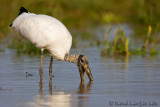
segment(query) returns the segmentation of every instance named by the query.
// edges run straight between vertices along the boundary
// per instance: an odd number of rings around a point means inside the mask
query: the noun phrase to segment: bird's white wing
[[[39,48],[44,48],[48,49],[53,56],[58,57],[62,59],[67,52],[68,54],[72,43],[72,38],[68,30],[67,29],[61,22],[54,18],[46,15],[38,15],[30,13],[23,13],[23,14],[16,18],[13,23],[12,27],[20,32],[20,34],[29,40]]]

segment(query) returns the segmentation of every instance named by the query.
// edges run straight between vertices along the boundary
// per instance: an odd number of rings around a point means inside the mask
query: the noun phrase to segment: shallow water
[[[43,66],[43,78],[44,79],[40,80],[39,73],[39,68],[40,56],[31,56],[23,55],[17,56],[14,51],[10,50],[5,51],[0,53],[0,101],[1,107],[65,107],[104,107],[110,107],[119,106],[124,107],[128,106],[137,107],[143,106],[147,107],[150,106],[159,107],[160,105],[160,66],[160,56],[151,57],[147,56],[144,57],[140,56],[122,57],[100,57],[100,48],[86,48],[82,49],[72,49],[72,53],[80,53],[85,54],[88,58],[90,63],[90,67],[94,78],[94,82],[89,82],[87,76],[84,84],[80,82],[79,72],[76,65],[62,61],[53,61],[53,72],[54,76],[50,81],[48,69],[50,59],[49,55],[44,55]],[[26,77],[26,72],[31,73],[33,76]]]

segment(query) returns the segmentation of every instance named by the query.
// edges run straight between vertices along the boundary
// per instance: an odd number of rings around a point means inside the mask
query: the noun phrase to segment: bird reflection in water
[[[86,87],[85,86],[85,82],[83,81],[81,81],[79,87],[79,89],[77,93],[80,94],[88,94],[90,91],[93,81],[89,81]]]
[[[88,93],[90,92],[93,81],[89,81],[87,85],[88,86],[85,86],[85,82],[83,81],[81,81],[79,86],[79,90],[78,90],[77,94],[83,94],[81,95],[79,95],[77,99],[78,100],[78,104],[73,106],[84,107],[88,107],[89,96],[86,94],[90,94]],[[83,95],[84,93],[86,95]]]
[[[39,89],[40,95],[38,99],[40,100],[35,99],[34,104],[32,101],[32,105],[37,106],[44,107],[42,106],[57,107],[62,107],[66,106],[64,107],[79,106],[88,106],[89,96],[86,95],[90,92],[92,85],[93,82],[92,81],[88,82],[88,83],[85,87],[85,82],[83,81],[80,82],[78,90],[76,92],[77,95],[75,97],[75,93],[73,97],[72,94],[74,93],[67,93],[63,91],[59,91],[55,86],[53,90],[52,83],[52,76],[50,76],[49,83],[49,91],[50,95],[43,95],[43,80],[41,76],[40,76]],[[55,91],[58,90],[57,92]],[[54,95],[53,93],[54,91]]]
[[[40,101],[39,102],[43,102],[43,85],[42,76],[43,70],[41,69],[39,70],[40,78],[39,87],[40,91],[39,89],[40,95]],[[40,107],[42,107],[44,106],[40,103]]]

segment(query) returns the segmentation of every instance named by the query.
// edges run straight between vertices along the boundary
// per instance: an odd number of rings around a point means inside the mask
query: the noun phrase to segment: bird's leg
[[[41,60],[40,65],[40,69],[42,69],[43,57],[43,53],[44,49],[42,47],[41,52]]]
[[[39,98],[40,96],[39,101],[42,102],[43,102],[43,81],[41,76],[39,84],[39,96],[40,94]],[[43,106],[41,102],[40,105],[40,107],[42,107]]]
[[[53,58],[52,55],[50,60],[49,73],[51,79],[52,76],[52,68]]]
[[[50,76],[49,83],[49,90],[51,96],[52,94],[52,76]]]
[[[43,53],[44,49],[42,47],[41,52],[41,58],[40,65],[40,69],[39,74],[40,72],[40,77],[42,77],[42,73],[43,73],[42,69],[43,57]]]

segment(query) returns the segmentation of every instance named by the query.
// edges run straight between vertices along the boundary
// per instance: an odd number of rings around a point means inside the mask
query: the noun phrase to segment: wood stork
[[[52,64],[53,58],[57,59],[58,60],[63,60],[69,62],[75,63],[78,66],[80,75],[82,81],[84,81],[84,73],[86,72],[91,82],[93,79],[89,66],[88,60],[86,56],[82,55],[69,55],[69,53],[72,43],[72,37],[70,33],[64,25],[58,20],[52,17],[47,15],[37,14],[31,13],[27,11],[24,7],[21,7],[18,16],[13,22],[10,26],[12,28],[20,33],[20,34],[36,45],[36,47],[41,49],[41,55],[40,70],[41,68],[42,69],[43,56],[43,52],[45,48],[47,50],[50,52],[51,58],[50,62],[49,71],[50,77],[52,74]],[[42,75],[42,71],[43,70],[41,70],[40,75],[41,77]]]

